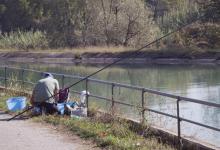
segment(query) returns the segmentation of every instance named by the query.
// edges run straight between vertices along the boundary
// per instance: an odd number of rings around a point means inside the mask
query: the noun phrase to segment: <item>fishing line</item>
[[[157,39],[147,44],[136,50],[132,51],[132,52],[127,54],[121,58],[120,58],[117,60],[109,64],[108,64],[102,68],[90,74],[78,81],[68,86],[59,92],[53,95],[46,99],[44,100],[46,101],[58,95],[58,94],[66,89],[69,89],[79,83],[83,81],[89,79],[87,78],[91,77],[96,74],[106,69],[119,62],[128,58],[128,57],[132,58],[138,55],[140,51],[149,46],[153,44],[158,42],[163,39],[181,30],[187,26],[188,26],[204,17],[205,16],[201,16],[196,19],[190,22],[183,25],[172,31]],[[22,112],[16,115],[9,119],[7,120],[9,121],[13,119],[27,111],[32,109],[33,107],[34,106],[30,107]]]
[[[128,58],[128,57],[132,58],[138,55],[139,53],[137,52],[139,52],[145,48],[146,48],[151,45],[158,42],[163,39],[179,31],[187,26],[188,26],[204,17],[203,15],[202,17],[198,17],[198,18],[194,20],[189,23],[187,23],[183,25],[182,26],[177,28],[177,29],[172,31],[161,37],[149,43],[138,49],[133,51],[130,53],[129,53],[123,57],[107,65],[93,73],[91,73],[91,74],[76,82],[66,87],[66,88],[70,88],[77,84],[81,82],[98,73],[106,69],[119,62]]]

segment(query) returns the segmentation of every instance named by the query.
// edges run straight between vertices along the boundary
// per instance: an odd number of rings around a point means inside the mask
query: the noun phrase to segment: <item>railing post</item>
[[[146,123],[145,122],[145,106],[144,97],[145,91],[146,90],[142,89],[142,99],[141,97],[142,105],[142,109],[141,114],[142,112],[141,116],[142,114],[142,124]]]
[[[5,90],[7,87],[7,67],[5,67],[4,72],[4,77],[5,79],[4,78],[5,82]]]
[[[66,76],[62,75],[62,90],[64,87],[64,83],[65,77]]]
[[[22,89],[24,89],[24,70],[23,68],[21,73],[22,81]]]
[[[180,110],[179,105],[180,99],[178,96],[177,101],[177,122],[178,136],[178,145],[179,143],[178,147],[179,149],[180,150],[182,146],[181,143],[181,126],[180,122],[181,124],[180,114]]]
[[[111,85],[111,93],[112,91],[111,95],[112,93],[111,100],[112,98],[111,110],[112,116],[114,113],[114,90],[115,84],[113,82]]]
[[[86,108],[88,109],[89,108],[88,99],[88,79],[85,80],[86,84]]]

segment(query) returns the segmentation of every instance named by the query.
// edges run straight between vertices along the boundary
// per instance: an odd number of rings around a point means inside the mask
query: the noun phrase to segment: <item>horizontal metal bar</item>
[[[89,97],[92,97],[105,100],[107,101],[111,101],[111,99],[105,98],[100,96],[89,94]]]
[[[183,121],[187,122],[200,126],[210,129],[217,131],[220,131],[220,129],[213,127],[200,123],[190,120],[183,118],[180,117],[180,120]],[[177,119],[178,119],[176,116],[161,112],[147,108],[145,108],[145,110],[159,114],[170,117]]]
[[[92,97],[105,100],[108,101],[112,101],[112,99],[110,98],[103,97],[95,95],[89,94],[90,97]],[[127,103],[119,101],[118,101],[114,99],[114,102],[120,104],[129,106],[134,107],[136,106],[128,103]]]
[[[199,100],[190,98],[183,97],[179,97],[180,99],[181,100],[182,100],[195,103],[200,104],[206,105],[209,106],[216,107],[220,108],[220,104],[210,102],[204,101]]]
[[[126,105],[132,107],[137,107],[135,105],[127,103],[122,102],[115,100],[114,101],[114,102],[119,104]]]
[[[28,83],[33,85],[37,84],[36,83],[28,81],[23,81],[24,83]]]
[[[35,85],[36,83],[28,81],[17,80],[14,82],[22,82],[31,84]],[[11,81],[12,81],[14,80],[8,79],[6,80]]]
[[[83,79],[85,77],[74,75],[70,75],[57,73],[52,73],[53,75],[62,76],[66,77],[67,78],[79,79]]]
[[[83,79],[85,77],[74,75],[65,75],[65,77],[73,78],[78,79]],[[63,75],[64,75],[64,74],[63,73]]]
[[[184,97],[166,93],[142,87],[129,85],[106,81],[89,78],[88,81],[93,82],[95,82],[110,85],[114,84],[115,86],[120,87],[131,89],[144,91],[145,92],[154,94],[158,95],[175,99],[181,99],[179,100],[195,103],[220,108],[220,104],[218,104],[210,102],[203,101],[195,99],[189,98]],[[179,118],[182,120],[180,121],[183,121],[197,125],[203,127],[217,131],[220,131],[220,129],[213,127],[187,119],[183,118]],[[154,113],[163,115],[169,117],[173,118],[178,119],[177,116],[172,115],[167,113],[162,112],[148,108],[143,108],[147,111],[153,112]],[[61,74],[57,73],[51,73],[58,76],[63,76],[76,79],[82,79],[85,78],[81,76],[69,75]],[[27,71],[41,73],[43,72],[35,70],[29,69],[24,69],[13,67],[6,67],[9,69],[14,69]],[[112,101],[112,99],[95,95],[90,94],[89,96],[108,101]],[[136,107],[137,106],[127,103],[116,100],[114,100],[114,102],[120,104],[132,107]],[[24,83],[28,83],[33,85],[37,84],[29,81],[23,81]],[[81,94],[81,92],[72,90],[72,92],[79,94]],[[5,78],[4,77],[0,77],[0,79],[1,79],[5,80]],[[22,80],[17,80],[17,82],[22,82]],[[7,78],[6,79],[7,80],[11,81],[11,79]],[[141,108],[140,106],[139,108]]]
[[[145,110],[159,114],[173,118],[178,119],[177,116],[176,116],[162,112],[158,111],[148,108],[144,108]]]
[[[217,131],[220,131],[220,129],[218,128],[213,127],[200,123],[190,120],[184,118],[180,118],[181,120],[187,122],[200,126],[210,129]]]
[[[73,90],[71,90],[69,91],[77,94],[81,94],[81,92]]]
[[[145,92],[158,95],[167,97],[172,98],[175,100],[179,98],[182,100],[191,102],[195,103],[202,104],[209,106],[219,107],[220,109],[220,104],[213,103],[199,100],[195,99],[188,98],[184,97],[177,96],[175,95],[162,92],[161,92],[154,90],[149,89],[141,87],[133,86],[122,84],[120,84],[118,83],[105,81],[93,79],[89,79],[90,81],[99,83],[108,84],[108,85],[115,84],[113,85],[118,86],[128,88],[139,90],[144,90],[144,92]]]
[[[27,69],[14,67],[7,67],[5,68],[10,69],[21,70],[35,72],[41,73],[43,72],[31,69]]]
[[[145,92],[154,94],[167,97],[175,99],[175,100],[178,99],[179,96],[174,95],[162,92],[160,92],[158,91],[145,88],[144,89]]]
[[[180,99],[184,101],[192,102],[194,103],[201,104],[209,106],[217,107],[220,108],[220,104],[208,102],[195,99],[189,98],[178,96],[171,94],[166,93],[154,90],[141,87],[128,85],[127,84],[123,84],[112,82],[111,82],[100,80],[90,78],[87,80],[94,82],[96,82],[106,84],[114,84],[115,86],[119,86],[121,87],[134,89],[139,90],[144,90],[146,92],[154,94],[163,96],[172,98],[177,99],[179,98]],[[63,75],[61,76],[65,75],[65,77],[75,78],[79,79],[83,79],[85,77],[71,75],[67,75],[63,74],[54,73],[52,74],[59,75]],[[6,67],[10,69],[15,69],[28,71],[37,72],[41,73],[42,72],[30,69],[24,69],[13,67]]]
[[[89,77],[88,81],[93,82],[105,84],[106,84],[110,85],[115,83],[111,82],[95,79],[91,78],[90,78]]]
[[[138,90],[142,90],[143,88],[144,87],[133,86],[125,84],[122,84],[114,82],[105,81],[92,78],[87,79],[92,82],[95,82],[105,84],[111,85],[114,84],[115,86],[127,88]]]
[[[107,84],[109,85],[114,84],[115,86],[127,88],[138,90],[144,90],[146,92],[159,95],[168,97],[176,99],[179,97],[175,95],[174,95],[161,92],[149,89],[142,87],[137,86],[133,86],[125,84],[122,84],[114,82],[110,82],[101,80],[93,79],[89,78],[90,81],[100,83]]]

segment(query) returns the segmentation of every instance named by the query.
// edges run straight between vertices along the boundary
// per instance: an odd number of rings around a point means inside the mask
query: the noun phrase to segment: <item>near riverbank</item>
[[[90,111],[90,117],[82,119],[72,118],[65,116],[60,116],[56,115],[52,116],[42,116],[33,118],[28,121],[16,119],[9,122],[1,121],[0,124],[0,129],[4,129],[4,131],[0,137],[4,137],[4,139],[0,144],[2,148],[7,150],[12,149],[24,150],[28,148],[29,149],[58,149],[56,150],[62,149],[66,150],[67,149],[92,149],[96,150],[101,149],[116,150],[130,150],[137,149],[142,150],[155,149],[162,150],[164,149],[169,150],[173,150],[178,149],[173,145],[171,145],[153,135],[150,133],[148,126],[144,126],[139,128],[128,122],[120,118],[105,114],[100,114],[95,111]],[[9,97],[14,96],[18,96],[19,93],[0,91],[1,96],[0,101],[0,110],[6,111],[6,101]],[[0,120],[10,118],[10,116],[0,111]],[[65,131],[65,135],[72,135],[69,137],[61,135],[60,130]],[[51,127],[56,129],[51,133],[52,129],[48,128],[48,124]],[[6,144],[5,145],[6,141],[11,141],[10,145]],[[41,124],[35,124],[34,122],[37,122]],[[21,93],[21,95],[25,93]]]
[[[110,51],[104,52],[82,52],[82,53],[67,51],[62,52],[54,51],[37,51],[33,52],[19,51],[11,51],[13,52],[5,51],[0,51],[0,59],[3,60],[17,62],[28,62],[51,63],[71,63],[94,64],[102,64],[111,63],[121,58],[126,58],[118,63],[124,64],[128,63],[155,64],[220,64],[220,52],[216,51],[207,51],[177,50],[163,50],[157,51],[149,50],[147,51],[143,51],[135,54],[135,58],[132,57],[133,53],[129,51],[120,51],[111,53]]]

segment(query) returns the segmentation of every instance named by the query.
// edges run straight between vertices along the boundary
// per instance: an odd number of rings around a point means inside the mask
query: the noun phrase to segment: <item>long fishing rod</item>
[[[125,56],[109,64],[108,64],[102,68],[93,73],[91,73],[91,74],[76,82],[72,84],[65,88],[69,88],[68,89],[81,82],[98,73],[106,69],[119,62],[128,58],[129,57],[133,58],[134,57],[138,55],[138,51],[139,52],[145,48],[146,48],[151,45],[158,42],[163,39],[181,30],[187,26],[188,26],[195,22],[199,20],[203,17],[205,17],[203,16],[201,17],[200,17],[194,20],[189,23],[187,23],[183,25],[182,26],[177,28],[177,29],[172,31],[161,37],[149,43],[138,49],[133,51],[130,53],[129,53]]]
[[[172,31],[157,39],[151,42],[136,50],[135,50],[130,53],[129,53],[123,57],[109,64],[108,64],[102,68],[94,72],[78,81],[68,86],[59,92],[53,95],[46,99],[44,100],[46,101],[58,95],[58,94],[66,89],[68,89],[83,81],[88,79],[90,77],[106,69],[119,62],[128,58],[129,57],[134,57],[138,55],[138,51],[139,52],[145,48],[157,42],[158,42],[163,39],[181,30],[187,26],[188,26],[204,17],[205,16],[201,16],[196,19],[190,22],[183,25]],[[31,107],[30,107],[22,112],[8,119],[7,121],[9,121],[17,117],[18,116],[19,116],[25,112],[30,110],[34,108],[33,106]]]

